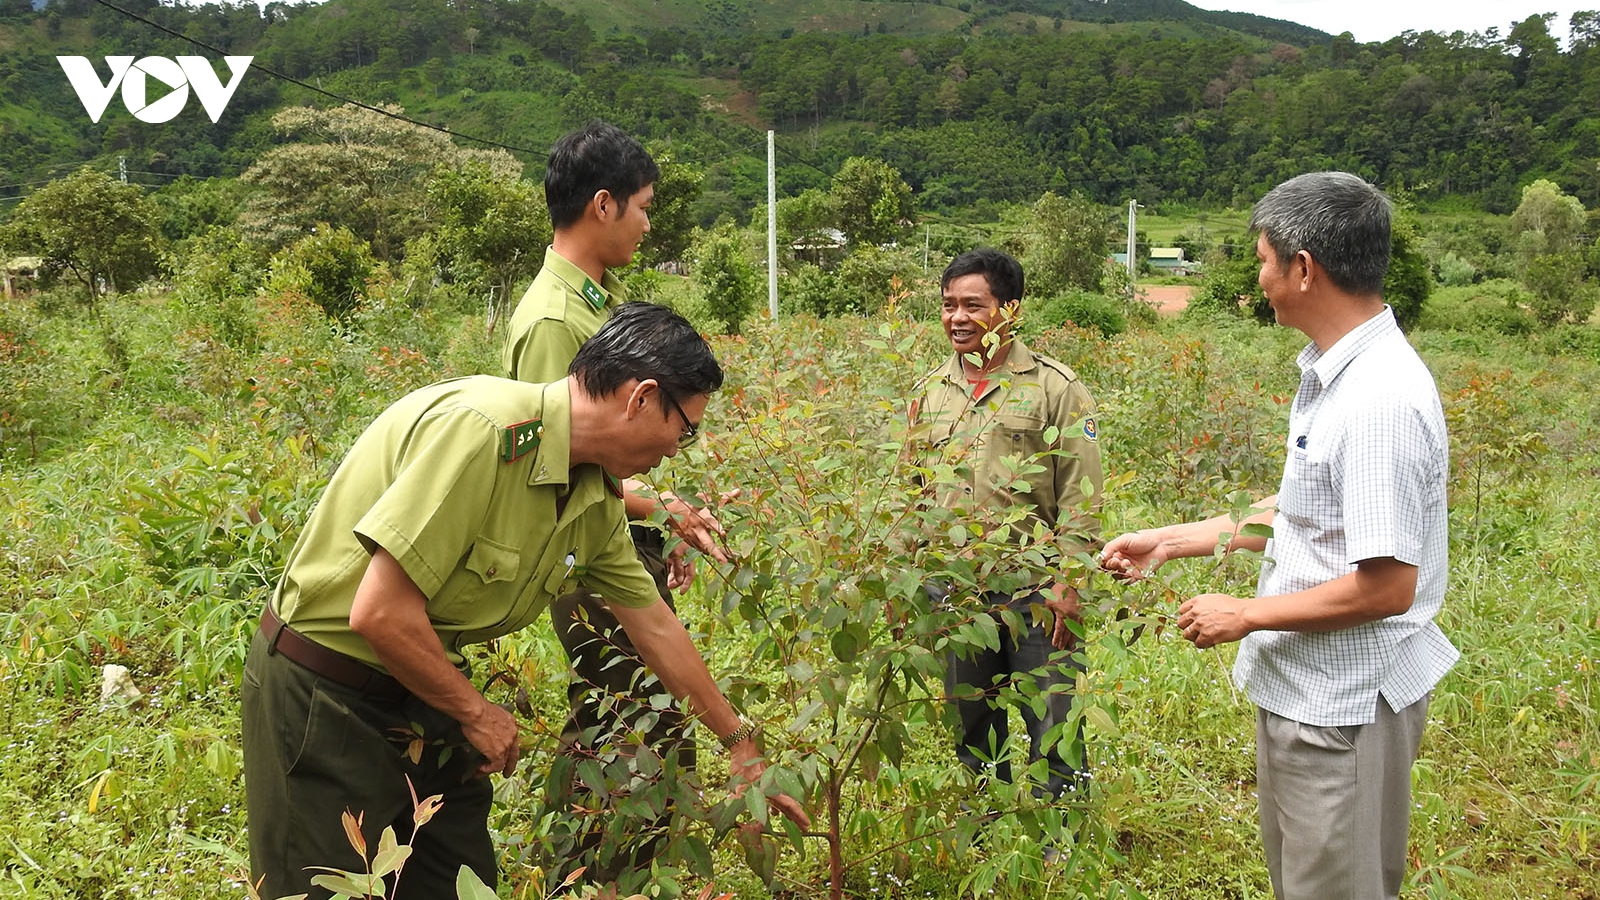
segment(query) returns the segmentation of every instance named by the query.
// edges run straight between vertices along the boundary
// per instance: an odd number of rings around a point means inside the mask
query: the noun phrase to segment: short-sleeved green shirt
[[[950,463],[968,477],[961,482],[941,484],[936,502],[953,510],[998,509],[1026,505],[1032,509],[1030,518],[1013,529],[1032,531],[1031,521],[1056,531],[1062,554],[1077,553],[1099,539],[1099,521],[1087,513],[1098,508],[1103,481],[1094,399],[1068,366],[1030,351],[1020,339],[1014,339],[1004,365],[979,385],[970,384],[956,354],[923,379],[913,410],[914,436],[925,442],[929,459]],[[1017,476],[1020,461],[1056,448],[1066,451],[1037,459],[1044,471]],[[1061,433],[1055,444],[1045,442],[1046,431],[1053,426]],[[1085,504],[1084,480],[1093,486],[1089,504]]]
[[[513,313],[502,357],[506,377],[531,383],[549,383],[563,378],[582,343],[594,335],[626,297],[621,281],[607,271],[598,285],[577,266],[556,253],[552,247],[547,250],[544,264]]]
[[[382,668],[371,646],[349,626],[354,596],[376,546],[392,554],[427,598],[427,613],[452,663],[462,664],[461,648],[521,629],[532,622],[550,602],[582,583],[624,607],[645,607],[660,599],[653,582],[634,554],[618,486],[596,465],[570,466],[571,404],[568,380],[539,386],[484,375],[439,382],[412,393],[383,412],[354,444],[333,477],[291,552],[272,603],[284,621],[317,642]],[[566,504],[558,517],[557,502],[565,494]]]

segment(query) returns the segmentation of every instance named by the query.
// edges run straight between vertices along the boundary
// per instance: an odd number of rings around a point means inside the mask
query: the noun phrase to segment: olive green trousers
[[[352,846],[341,820],[345,811],[360,817],[368,862],[376,855],[382,831],[392,826],[401,845],[412,839],[413,803],[408,778],[419,799],[442,794],[442,807],[420,830],[390,898],[418,900],[456,897],[455,882],[460,866],[467,865],[488,885],[496,885],[497,862],[487,823],[493,789],[488,778],[475,774],[482,757],[465,741],[458,722],[412,696],[396,701],[381,701],[324,678],[267,649],[266,637],[258,633],[252,642],[243,673],[243,740],[252,880],[264,879],[259,894],[267,900],[303,892],[318,900],[332,895],[311,881],[325,866],[364,874],[368,866]]]

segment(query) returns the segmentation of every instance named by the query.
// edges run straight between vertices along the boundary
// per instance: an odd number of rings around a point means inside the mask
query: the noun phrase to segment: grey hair
[[[1287,264],[1304,249],[1325,270],[1336,287],[1355,294],[1381,294],[1384,276],[1390,263],[1392,203],[1383,192],[1356,175],[1342,172],[1318,172],[1300,175],[1276,186],[1255,205],[1249,222],[1251,230],[1262,233],[1282,264]]]

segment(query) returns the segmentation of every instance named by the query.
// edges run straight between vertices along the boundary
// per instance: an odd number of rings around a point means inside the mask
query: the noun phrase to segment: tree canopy
[[[165,242],[160,231],[162,216],[140,187],[120,182],[103,173],[86,168],[44,186],[22,201],[8,225],[0,233],[0,245],[42,257],[45,273],[67,276],[84,287],[91,304],[107,290],[127,289],[160,270]]]
[[[502,150],[476,150],[459,147],[446,135],[363,108],[347,105],[325,110],[303,107],[286,108],[273,117],[273,126],[288,142],[265,153],[243,176],[244,181],[260,189],[248,199],[239,224],[247,234],[276,249],[294,241],[319,222],[344,227],[369,242],[377,259],[394,259],[402,255],[405,242],[429,225],[428,183],[437,168],[458,169],[475,160],[491,178],[516,179],[522,165]]]

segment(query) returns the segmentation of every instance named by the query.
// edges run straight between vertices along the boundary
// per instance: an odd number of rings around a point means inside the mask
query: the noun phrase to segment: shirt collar
[[[988,374],[985,379],[993,379],[997,373],[1002,372],[1013,374],[1020,374],[1032,371],[1038,365],[1034,355],[1019,337],[1013,334],[1011,338],[1011,346],[1006,360],[996,372]],[[961,356],[952,352],[941,371],[941,376],[948,382],[958,385],[965,385],[967,381]]]
[[[571,379],[567,378],[544,386],[542,396],[541,441],[531,468],[528,482],[529,486],[552,486],[569,489],[569,496],[566,509],[570,514],[616,493],[609,488],[606,474],[599,465],[586,464],[573,468],[571,464]]]
[[[1399,331],[1391,307],[1386,304],[1381,311],[1346,334],[1324,353],[1314,343],[1308,344],[1297,357],[1297,362],[1303,373],[1311,372],[1323,386],[1329,384],[1359,355],[1378,341]]]
[[[544,386],[542,393],[541,439],[536,456],[530,469],[529,485],[567,485],[569,481],[571,428],[571,407],[569,379],[563,379]]]
[[[555,276],[581,297],[587,298],[584,288],[586,284],[594,284],[593,280],[579,267],[559,254],[550,245],[547,249],[544,265]],[[626,301],[626,291],[620,279],[607,269],[597,286],[604,298],[602,308],[614,308]]]

